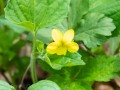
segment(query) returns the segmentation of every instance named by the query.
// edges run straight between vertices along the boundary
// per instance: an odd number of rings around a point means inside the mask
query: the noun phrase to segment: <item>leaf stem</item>
[[[34,30],[33,35],[33,44],[32,51],[30,64],[31,68],[30,67],[31,71],[31,75],[33,83],[36,83],[37,81],[36,67],[36,59],[35,55],[36,49],[36,32]]]
[[[73,76],[73,80],[75,80],[80,73],[81,71],[81,69],[79,69],[79,71]]]
[[[11,84],[10,80],[8,78],[5,74],[5,71],[3,70],[1,70],[1,74],[9,84]]]
[[[95,57],[95,54],[94,54],[87,49],[83,43],[82,43],[78,45],[80,46],[80,48],[93,57]]]
[[[25,71],[25,72],[22,78],[21,82],[19,86],[19,89],[21,90],[22,88],[23,83],[28,71],[29,71],[30,67],[30,64],[29,64],[26,70]]]
[[[12,75],[12,74],[11,70],[8,70],[9,75],[11,80],[11,85],[15,87],[16,89],[17,87],[15,80],[15,79]]]

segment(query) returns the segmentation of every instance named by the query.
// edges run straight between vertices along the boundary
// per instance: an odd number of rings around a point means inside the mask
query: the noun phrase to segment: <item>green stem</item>
[[[31,58],[31,63],[30,61],[31,67],[31,75],[33,83],[36,83],[37,81],[36,67],[36,59],[35,55],[36,49],[36,32],[33,32],[33,44]]]
[[[25,72],[21,80],[21,82],[19,86],[19,89],[21,90],[23,83],[28,71],[29,71],[30,67],[30,64],[29,64],[26,70],[25,71]]]
[[[79,71],[73,76],[73,80],[75,80],[80,73],[81,71],[81,69],[79,69]]]
[[[14,77],[12,75],[10,70],[8,70],[8,74],[10,75],[11,83],[16,89],[17,87]]]
[[[4,0],[0,0],[0,14],[1,16],[4,12]]]

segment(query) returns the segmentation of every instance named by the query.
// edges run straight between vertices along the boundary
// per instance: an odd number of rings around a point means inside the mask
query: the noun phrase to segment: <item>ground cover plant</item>
[[[99,81],[106,82],[117,77],[119,77],[120,73],[120,0],[0,0],[0,69],[3,76],[6,77],[7,82],[0,80],[0,90],[23,90],[24,83],[25,77],[28,76],[32,81],[24,90],[93,90],[92,87],[95,81]],[[44,74],[37,68],[39,67],[47,73]],[[4,75],[7,71],[10,80]],[[42,78],[38,77],[42,76]],[[43,76],[46,75],[46,77]],[[119,90],[119,88],[116,89]]]

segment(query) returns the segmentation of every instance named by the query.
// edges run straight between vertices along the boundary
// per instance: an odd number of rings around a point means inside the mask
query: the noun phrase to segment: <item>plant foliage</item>
[[[17,80],[21,80],[21,75],[26,74],[26,67],[28,71],[30,65],[30,67],[33,84],[28,87],[27,90],[87,90],[92,90],[92,86],[95,81],[102,81],[106,82],[119,76],[120,68],[120,11],[120,0],[8,0],[7,3],[2,0],[0,0],[0,60],[0,69],[3,74],[7,72],[11,78],[11,82],[12,86],[7,83],[3,81],[0,81],[0,90],[15,90],[14,86],[21,82],[16,82]],[[67,52],[63,55],[54,54],[47,52],[46,48],[48,44],[54,41],[53,39],[52,33],[53,29],[59,29],[63,33],[72,28],[74,33],[74,40],[73,40],[79,46],[79,50],[73,53],[71,52]],[[41,79],[46,78],[46,80],[37,81],[37,77],[36,72],[38,69],[36,71],[36,61],[38,67],[40,66],[43,70],[47,72],[48,76],[47,78],[43,75]],[[68,39],[72,37],[73,32],[68,38],[67,44],[65,45],[65,39],[61,39],[62,41],[57,40],[57,49],[61,44],[62,49],[67,48],[69,44],[70,44]],[[59,38],[59,36],[64,38],[63,34],[57,35],[57,33],[53,33],[57,36],[54,39]],[[56,48],[50,45],[53,51]],[[43,74],[40,72],[41,76]],[[73,49],[75,48],[73,45]]]

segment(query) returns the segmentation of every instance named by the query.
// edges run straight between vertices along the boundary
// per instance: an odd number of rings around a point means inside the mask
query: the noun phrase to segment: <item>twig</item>
[[[95,54],[94,54],[87,49],[84,44],[80,43],[82,44],[79,44],[79,47],[87,53],[94,57],[95,57]]]
[[[11,84],[10,80],[8,78],[5,74],[5,71],[3,70],[1,70],[1,74],[9,84]]]
[[[75,80],[80,73],[81,71],[81,69],[79,69],[79,71],[73,76],[73,80]]]
[[[19,89],[21,90],[22,86],[23,83],[27,73],[30,68],[30,64],[29,64],[22,78],[20,85],[19,84]]]

